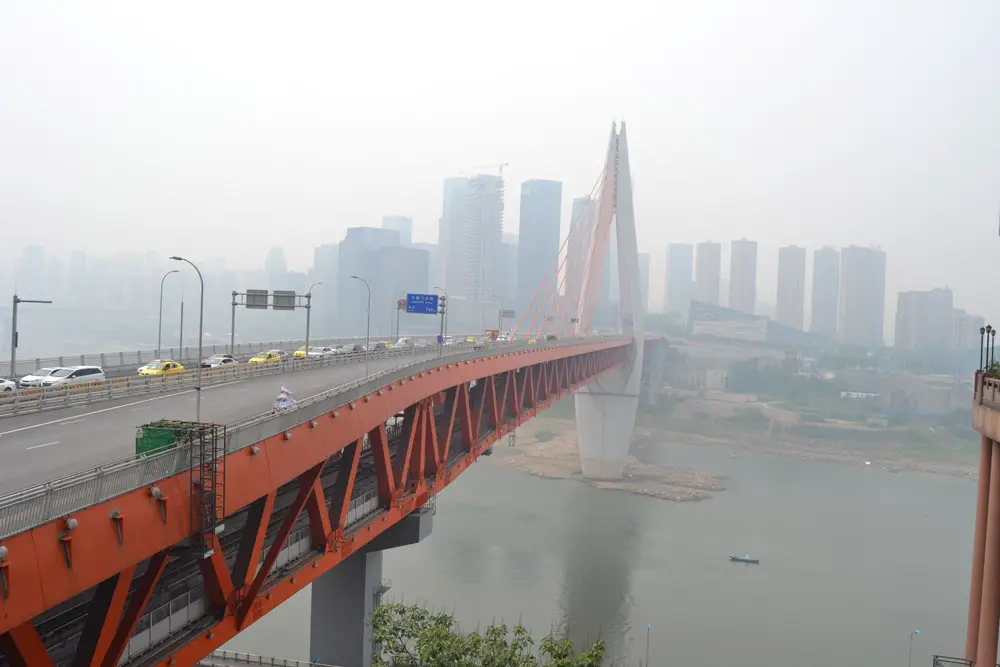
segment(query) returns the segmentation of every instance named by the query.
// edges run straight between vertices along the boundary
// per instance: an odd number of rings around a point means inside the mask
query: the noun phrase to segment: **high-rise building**
[[[503,205],[503,180],[497,175],[478,175],[467,179],[448,179],[445,184],[445,208],[441,226],[445,259],[446,289],[450,297],[448,322],[450,330],[466,332],[480,331],[493,322],[496,308],[495,296],[502,282],[502,272],[517,269],[500,266]]]
[[[795,246],[786,246],[779,249],[778,266],[778,276],[776,300],[775,319],[780,323],[802,330],[804,326],[804,314],[806,267],[806,249]]]
[[[638,256],[640,283],[640,301],[644,311],[648,312],[649,308],[650,280],[650,271],[651,255],[648,253],[639,253]]]
[[[741,239],[731,242],[731,262],[729,286],[729,308],[753,315],[756,307],[757,251],[757,241]]]
[[[896,348],[911,350],[942,350],[951,348],[954,336],[954,318],[953,295],[949,288],[936,288],[925,291],[914,291],[902,292],[898,294],[894,336]]]
[[[840,256],[837,248],[825,247],[814,251],[813,270],[813,279],[811,301],[811,317],[810,332],[832,337],[837,335],[838,312],[840,281]]]
[[[585,196],[573,199],[570,226],[570,232],[567,248],[565,283],[565,294],[577,299],[583,288],[583,283],[587,266],[587,253],[592,242],[591,238],[593,221],[596,216],[597,201]]]
[[[666,295],[665,312],[686,317],[689,309],[693,291],[693,285],[692,278],[694,266],[694,250],[692,246],[687,244],[668,244],[666,258]]]
[[[885,273],[886,267],[884,252],[877,248],[850,246],[841,250],[841,260],[838,329],[840,339],[845,343],[875,347],[884,345]]]
[[[502,267],[504,272],[516,272],[517,293],[516,308],[521,311],[530,303],[540,285],[548,279],[554,281],[560,246],[560,234],[562,183],[558,181],[533,179],[521,183],[520,216],[516,265]]]
[[[289,289],[287,276],[288,272],[288,268],[286,258],[283,249],[279,247],[271,247],[268,252],[265,261],[265,268],[268,278],[269,288],[273,290],[285,290]]]
[[[983,317],[971,314],[961,309],[954,309],[952,316],[952,340],[951,345],[952,349],[961,350],[979,349],[983,346],[981,330],[985,325],[985,321]]]
[[[382,217],[382,228],[394,230],[399,232],[400,239],[400,243],[405,246],[412,245],[412,238],[413,220],[409,217],[397,215],[391,215]]]
[[[435,333],[439,326],[439,320],[436,316],[398,312],[397,303],[409,293],[429,294],[429,268],[430,254],[425,250],[403,245],[389,245],[372,252],[370,262],[376,279],[370,282],[372,287],[372,336],[391,336]],[[399,332],[395,331],[398,317]]]
[[[412,243],[412,247],[428,252],[429,260],[429,282],[431,290],[436,292],[435,286],[443,286],[445,282],[444,265],[440,245],[429,243]]]
[[[376,295],[384,295],[385,291],[382,286],[388,278],[385,274],[384,267],[378,260],[378,253],[390,246],[399,246],[399,233],[395,230],[367,227],[348,228],[344,240],[338,245],[337,290],[337,301],[338,317],[334,335],[359,336],[366,332],[368,291],[362,281],[351,277],[358,276],[366,281],[371,290],[372,322],[374,326],[378,309],[388,310],[391,304],[376,302]]]
[[[337,313],[339,246],[336,242],[319,246],[314,249],[313,269],[315,281],[320,281],[324,284],[315,290],[311,301],[312,311],[311,315],[313,324],[319,336],[333,335],[337,327]]]
[[[694,300],[713,305],[719,306],[721,275],[721,263],[722,259],[721,244],[712,242],[702,242],[697,245],[696,251]]]
[[[514,322],[504,321],[504,328],[512,328],[520,317],[524,307],[518,303],[518,274],[514,271],[501,272],[501,284],[496,294],[503,299],[504,310],[515,310]],[[519,238],[517,234],[504,233],[500,256],[501,266],[518,266]]]

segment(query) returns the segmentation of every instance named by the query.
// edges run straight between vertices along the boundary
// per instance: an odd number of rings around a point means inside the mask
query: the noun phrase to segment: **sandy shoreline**
[[[585,480],[581,474],[574,421],[536,418],[518,428],[515,448],[497,443],[494,449],[494,455],[488,459],[492,464],[518,470],[540,478],[573,480],[603,489],[620,491],[678,502],[700,501],[710,497],[711,493],[724,490],[721,477],[693,468],[678,468],[646,464],[630,456],[623,480],[614,482]]]
[[[723,477],[697,468],[684,468],[647,464],[630,455],[623,480],[613,482],[587,480],[582,477],[577,446],[576,426],[573,420],[537,417],[518,428],[514,448],[502,443],[495,445],[493,456],[487,459],[490,464],[517,470],[540,478],[578,481],[600,489],[612,490],[677,502],[690,502],[708,499],[716,492],[724,491]],[[740,434],[730,440],[686,432],[636,425],[631,443],[641,450],[668,442],[700,446],[723,446],[760,454],[865,467],[870,466],[888,472],[921,472],[954,476],[975,480],[978,473],[974,467],[959,464],[922,461],[903,456],[879,457],[872,453],[829,448],[752,434]]]
[[[887,472],[919,472],[955,476],[975,480],[979,476],[976,467],[955,463],[939,463],[910,458],[904,455],[886,456],[881,457],[874,453],[828,448],[789,441],[771,436],[765,437],[742,433],[731,439],[717,438],[687,432],[636,426],[633,435],[633,444],[654,445],[668,441],[692,445],[724,446],[777,456],[850,465],[876,467]]]

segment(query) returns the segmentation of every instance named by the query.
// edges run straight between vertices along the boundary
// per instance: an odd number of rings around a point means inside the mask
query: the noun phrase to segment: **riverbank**
[[[978,473],[976,466],[963,463],[922,459],[902,451],[887,448],[853,447],[848,439],[831,442],[791,438],[779,433],[763,434],[734,431],[731,437],[717,437],[686,431],[637,425],[633,433],[632,444],[640,449],[650,447],[666,442],[703,446],[723,446],[746,450],[753,453],[858,466],[872,466],[887,472],[920,472],[953,476],[976,480]]]
[[[491,464],[521,471],[539,478],[573,480],[603,489],[620,491],[677,502],[690,502],[703,500],[724,489],[721,477],[693,468],[676,468],[643,463],[630,455],[625,470],[624,478],[619,481],[599,481],[587,480],[582,477],[579,459],[575,421],[537,417],[518,428],[515,447],[497,444],[493,455],[488,460]]]

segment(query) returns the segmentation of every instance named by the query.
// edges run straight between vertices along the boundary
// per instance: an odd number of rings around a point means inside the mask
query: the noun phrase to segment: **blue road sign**
[[[434,294],[406,294],[406,313],[438,315],[438,295]]]

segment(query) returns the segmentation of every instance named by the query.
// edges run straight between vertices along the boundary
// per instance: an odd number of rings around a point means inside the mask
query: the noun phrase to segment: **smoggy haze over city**
[[[0,259],[10,263],[24,245],[43,245],[53,256],[81,249],[94,257],[119,251],[184,251],[196,258],[222,257],[232,269],[260,268],[270,247],[282,246],[293,269],[305,271],[318,244],[341,241],[348,226],[378,226],[384,214],[412,216],[415,241],[436,241],[444,177],[505,169],[508,186],[505,229],[516,232],[519,182],[533,177],[563,181],[563,229],[568,229],[571,198],[587,194],[598,175],[611,119],[628,121],[640,247],[653,256],[651,305],[662,305],[664,252],[667,243],[752,238],[761,242],[759,299],[772,302],[779,245],[880,245],[887,255],[886,318],[891,321],[896,291],[949,285],[961,307],[990,317],[995,311],[994,288],[981,269],[995,256],[1000,195],[1000,92],[991,69],[1000,61],[1000,4],[990,0],[960,2],[779,2],[762,3],[505,3],[502,8],[458,2],[266,5],[262,3],[109,5],[63,2],[11,3],[0,26],[0,124],[0,212],[4,235]]]

